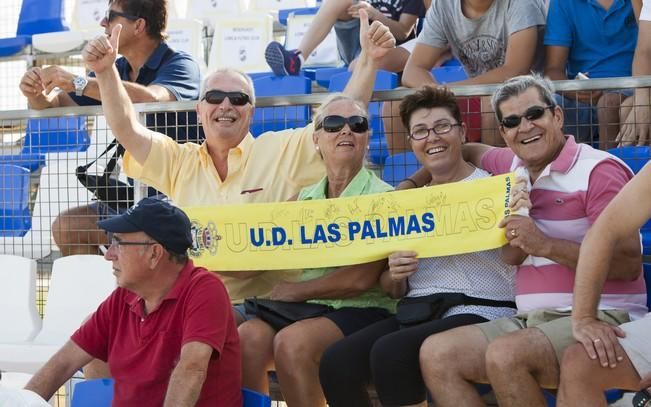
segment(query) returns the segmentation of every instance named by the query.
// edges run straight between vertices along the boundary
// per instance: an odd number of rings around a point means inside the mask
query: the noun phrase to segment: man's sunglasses
[[[235,91],[231,92],[227,92],[219,90],[211,90],[206,92],[202,99],[203,100],[210,104],[221,104],[227,96],[232,105],[239,106],[245,105],[250,102],[250,98],[248,94],[241,92]]]
[[[123,17],[129,20],[133,21],[137,20],[141,17],[126,13],[117,11],[116,10],[108,9],[105,14],[105,18],[108,23],[112,22],[115,18],[119,17]]]
[[[523,117],[530,121],[534,121],[541,118],[544,114],[546,109],[552,110],[556,107],[552,105],[550,106],[533,106],[526,110],[523,115],[513,115],[503,118],[500,124],[505,128],[511,129],[519,126]]]
[[[368,121],[366,117],[356,115],[348,117],[345,117],[337,115],[330,115],[332,116],[327,116],[319,123],[315,124],[315,130],[318,130],[322,128],[329,133],[339,132],[347,123],[353,132],[358,133],[366,132],[369,128]]]

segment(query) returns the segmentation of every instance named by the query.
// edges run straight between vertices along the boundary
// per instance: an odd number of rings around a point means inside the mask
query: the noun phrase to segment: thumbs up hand
[[[364,9],[359,9],[360,27],[360,44],[363,51],[372,59],[377,61],[386,55],[389,50],[395,48],[395,38],[386,25],[376,20],[369,24],[369,19],[367,11]]]
[[[86,65],[87,69],[99,74],[112,67],[117,59],[120,34],[122,29],[122,24],[117,24],[112,29],[110,37],[104,34],[98,36],[86,45],[82,53],[83,59]]]

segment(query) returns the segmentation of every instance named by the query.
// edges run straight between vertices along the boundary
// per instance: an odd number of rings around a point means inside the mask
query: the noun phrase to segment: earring
[[[318,145],[315,145],[316,152],[317,151],[321,150],[320,149]]]

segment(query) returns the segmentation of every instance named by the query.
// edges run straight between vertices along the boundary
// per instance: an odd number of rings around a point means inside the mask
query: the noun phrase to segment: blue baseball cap
[[[122,214],[97,222],[98,227],[112,233],[130,233],[142,231],[159,243],[170,252],[177,254],[184,254],[192,246],[191,223],[186,214],[180,209],[162,200],[151,198],[144,198]]]

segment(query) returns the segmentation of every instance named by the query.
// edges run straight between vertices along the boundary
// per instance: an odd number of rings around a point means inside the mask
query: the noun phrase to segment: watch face
[[[87,83],[87,79],[83,77],[79,76],[77,76],[73,78],[73,84],[75,88],[75,94],[78,96],[82,96],[83,92],[84,89]]]

